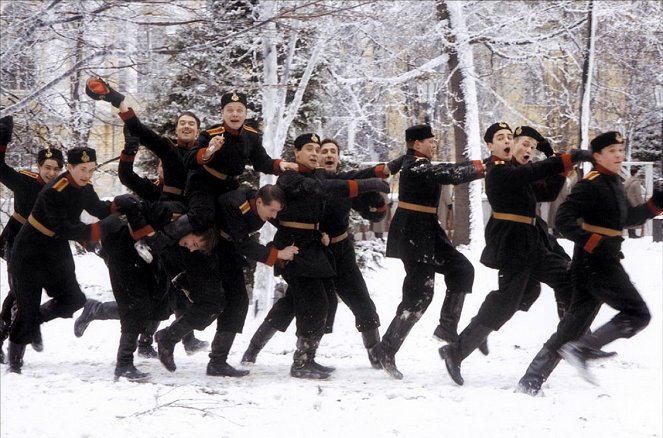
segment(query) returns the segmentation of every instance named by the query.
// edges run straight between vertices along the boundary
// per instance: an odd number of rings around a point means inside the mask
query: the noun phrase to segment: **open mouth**
[[[530,155],[526,154],[527,155],[523,155],[525,156],[523,157],[525,161],[529,161],[530,157],[531,159]]]
[[[327,165],[332,165],[334,164],[334,160],[332,159],[327,159],[329,160],[325,160],[324,164]]]
[[[504,149],[504,153],[508,154],[509,153],[511,152],[511,148],[509,147],[508,147]]]

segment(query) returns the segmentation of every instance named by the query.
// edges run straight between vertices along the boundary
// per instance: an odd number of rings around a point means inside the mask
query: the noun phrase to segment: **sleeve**
[[[0,150],[0,182],[13,192],[18,192],[26,189],[27,177],[21,174],[10,166],[6,164],[5,158],[6,152]]]
[[[333,174],[332,178],[337,179],[353,179],[380,178],[385,179],[389,176],[384,175],[383,170],[386,164],[380,164],[366,168],[337,173]]]
[[[561,232],[563,236],[573,241],[578,245],[582,247],[591,254],[601,239],[600,235],[583,230],[578,220],[586,215],[585,213],[593,208],[597,198],[596,194],[592,188],[591,183],[585,181],[581,181],[576,184],[564,203],[559,206],[555,220],[556,228]]]
[[[415,173],[422,173],[425,178],[438,184],[455,185],[470,182],[476,179],[485,177],[485,168],[481,161],[477,160],[461,163],[445,163],[433,164],[428,161],[423,162],[420,164],[415,164],[411,167],[410,172]]]
[[[268,265],[273,266],[276,261],[276,255],[278,252],[275,247],[268,247],[259,243],[258,241],[251,239],[250,235],[251,231],[245,218],[239,209],[229,202],[222,202],[221,207],[228,229],[227,231],[231,237],[233,243],[240,254],[248,258]]]
[[[280,160],[272,159],[265,150],[262,144],[262,137],[255,135],[257,136],[251,136],[251,145],[249,159],[255,170],[265,174],[279,174],[280,172],[279,164]]]
[[[552,156],[544,160],[539,161],[520,166],[504,166],[504,172],[509,173],[504,176],[504,180],[508,186],[519,186],[527,184],[569,171],[573,168],[569,154],[563,154],[558,156]]]
[[[82,242],[91,240],[98,241],[101,236],[99,224],[86,224],[78,220],[73,220],[68,216],[66,200],[64,198],[64,192],[59,192],[51,188],[43,192],[44,204],[44,210],[46,218],[51,230],[60,238]],[[110,203],[104,203],[105,207],[98,205],[99,210],[105,210],[105,214],[95,208],[89,207],[92,209],[85,208],[88,201],[84,201],[84,208],[93,215],[99,217],[104,217],[110,214]],[[93,213],[94,210],[97,214]]]
[[[536,181],[532,184],[535,194],[537,202],[552,202],[558,197],[565,183],[566,178],[559,174],[552,175],[542,180]]]
[[[161,190],[153,183],[149,179],[141,177],[133,171],[133,162],[136,155],[128,155],[122,152],[120,157],[120,161],[118,167],[118,175],[122,184],[141,198],[147,200],[154,201],[158,200],[161,194]]]

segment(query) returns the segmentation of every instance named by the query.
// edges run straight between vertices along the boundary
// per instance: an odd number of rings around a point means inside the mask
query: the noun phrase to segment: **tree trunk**
[[[591,90],[594,66],[595,46],[595,33],[596,25],[593,0],[590,0],[588,5],[587,36],[587,47],[583,64],[581,89],[582,101],[580,111],[580,149],[588,149],[589,143],[589,126],[591,119],[590,107],[591,101]]]

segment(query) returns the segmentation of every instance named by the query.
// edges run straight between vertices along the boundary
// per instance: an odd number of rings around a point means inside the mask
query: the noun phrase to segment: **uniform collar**
[[[238,130],[234,129],[229,127],[225,122],[223,122],[223,126],[225,131],[234,136],[239,136],[241,133],[243,129],[243,124],[242,127]]]
[[[618,174],[613,172],[602,166],[596,163],[595,170],[602,174],[609,176],[615,177],[619,175]]]
[[[67,172],[65,176],[69,183],[70,184],[75,188],[80,189],[83,187],[79,185],[78,185],[71,176],[69,172]]]
[[[179,139],[177,139],[176,143],[177,147],[187,149],[191,149],[195,144],[195,139],[194,141],[186,142]]]

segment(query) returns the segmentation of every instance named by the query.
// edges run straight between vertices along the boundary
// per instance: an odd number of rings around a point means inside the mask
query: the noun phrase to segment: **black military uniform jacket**
[[[437,265],[443,264],[447,251],[454,250],[445,232],[439,224],[437,212],[441,189],[440,185],[461,184],[483,177],[484,166],[480,161],[452,164],[444,163],[434,164],[427,158],[416,157],[413,150],[408,150],[400,172],[399,193],[399,205],[390,225],[387,243],[386,256],[422,263]],[[420,211],[405,208],[406,203],[417,207]]]
[[[8,254],[21,227],[26,221],[31,211],[39,193],[45,184],[39,174],[25,170],[17,171],[6,164],[5,159],[5,152],[0,152],[0,182],[14,193],[14,211],[0,235],[0,257],[5,258]]]
[[[127,154],[123,151],[120,157],[120,161],[118,165],[118,175],[122,184],[141,198],[148,201],[156,201],[160,199],[163,193],[163,181],[154,182],[147,178],[142,177],[135,173],[133,166],[135,155]],[[164,198],[171,197],[166,192]]]
[[[185,167],[183,158],[189,151],[193,145],[180,142],[175,142],[167,137],[161,136],[146,126],[142,124],[131,108],[127,112],[119,114],[133,135],[139,137],[140,143],[146,147],[151,151],[161,160],[163,168],[163,183],[160,195],[162,200],[167,201],[183,201],[188,169]],[[121,163],[124,161],[133,161],[134,156],[123,153],[121,156]],[[123,182],[128,188],[128,185]]]
[[[493,157],[487,166],[485,186],[488,199],[492,209],[492,214],[485,228],[486,246],[482,252],[481,261],[486,266],[496,269],[509,268],[514,269],[528,266],[536,261],[541,252],[550,249],[550,243],[547,237],[547,231],[536,218],[537,214],[536,210],[537,202],[554,200],[563,186],[563,178],[560,174],[571,170],[573,165],[568,154],[558,156],[553,156],[541,161],[519,165],[516,161],[505,162]],[[507,215],[508,219],[497,219],[496,215]]]
[[[557,228],[565,237],[575,242],[574,258],[591,254],[603,237],[611,235],[621,236],[623,229],[644,223],[647,219],[651,218],[663,212],[650,200],[638,206],[630,206],[628,201],[619,175],[613,174],[599,165],[593,170],[588,173],[585,178],[576,184],[564,203],[559,207],[556,217]]]
[[[248,258],[273,266],[277,259],[278,250],[271,244],[266,246],[251,238],[251,235],[261,229],[265,222],[257,215],[256,202],[256,189],[241,188],[219,196],[216,203],[216,224],[221,235],[221,245],[225,248],[231,249],[229,253],[225,253],[224,257]]]
[[[319,228],[319,224],[323,216],[325,202],[331,198],[344,197],[348,198],[357,196],[358,192],[357,183],[352,180],[328,179],[332,177],[337,178],[343,175],[334,175],[322,169],[310,170],[300,166],[300,172],[288,171],[279,176],[277,183],[284,191],[286,195],[285,205],[274,223],[277,227],[277,232],[274,238],[274,243],[277,249],[282,249],[293,244],[299,248],[299,252],[294,259],[283,267],[276,265],[275,270],[275,276],[284,273],[307,277],[327,278],[336,275],[333,269],[324,253]],[[304,224],[309,225],[308,229],[289,226],[286,223]]]
[[[98,218],[104,218],[112,213],[110,201],[100,201],[91,183],[81,187],[76,185],[67,171],[46,185],[37,198],[28,220],[19,233],[16,240],[11,264],[21,264],[25,260],[39,259],[43,263],[43,268],[57,271],[59,267],[74,270],[74,264],[68,240],[73,240],[81,242],[99,241],[101,237],[101,228],[98,223],[88,224],[81,222],[80,217],[83,210]]]

